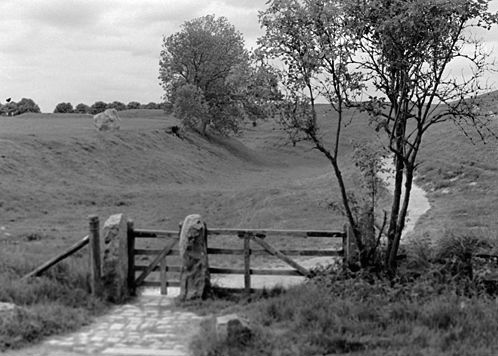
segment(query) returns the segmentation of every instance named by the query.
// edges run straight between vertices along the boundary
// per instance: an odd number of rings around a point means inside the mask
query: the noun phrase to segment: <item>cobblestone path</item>
[[[172,295],[164,296],[159,295],[159,292],[148,290],[128,304],[120,305],[113,308],[106,314],[97,318],[93,323],[73,333],[49,338],[38,345],[17,351],[7,356],[55,356],[97,355],[124,356],[189,356],[188,345],[191,338],[198,330],[201,318],[193,313],[179,310],[174,307],[174,300]]]

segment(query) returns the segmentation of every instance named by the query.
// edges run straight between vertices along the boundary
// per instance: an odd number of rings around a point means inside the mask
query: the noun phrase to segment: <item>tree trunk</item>
[[[413,168],[409,168],[406,173],[406,177],[404,197],[403,202],[398,219],[396,231],[391,249],[389,249],[387,259],[388,257],[388,262],[389,270],[393,272],[396,270],[397,266],[396,259],[399,248],[401,238],[404,227],[408,209],[411,190],[413,183]]]
[[[391,265],[391,260],[390,258],[392,249],[394,248],[394,242],[396,238],[397,232],[397,224],[399,215],[401,198],[402,191],[403,175],[404,166],[403,162],[401,158],[395,155],[395,185],[393,195],[393,201],[392,205],[388,233],[388,244],[385,263],[385,266],[389,273],[394,273],[396,266]]]

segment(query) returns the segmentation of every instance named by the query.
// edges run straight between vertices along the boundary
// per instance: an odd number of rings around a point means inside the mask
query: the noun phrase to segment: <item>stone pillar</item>
[[[119,303],[123,301],[130,295],[128,285],[128,274],[127,221],[126,217],[122,214],[116,214],[109,217],[104,225],[101,239],[102,269],[102,285],[104,298],[112,302]]]
[[[207,249],[207,233],[206,226],[200,215],[194,214],[186,217],[183,223],[180,235],[179,247],[180,249],[180,256],[182,260],[182,266],[180,276],[180,295],[179,297],[181,301],[203,298],[207,298],[210,294],[211,290]]]

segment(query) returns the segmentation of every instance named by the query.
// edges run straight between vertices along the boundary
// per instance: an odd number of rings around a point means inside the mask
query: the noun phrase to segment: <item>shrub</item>
[[[89,106],[83,103],[81,103],[76,106],[74,111],[77,113],[87,114],[90,113],[91,110]]]
[[[69,103],[65,103],[64,102],[57,104],[54,110],[54,113],[72,113],[74,112],[72,104],[68,102]]]
[[[132,101],[127,104],[127,109],[129,110],[136,109],[140,109],[141,105],[139,102],[135,101]]]
[[[107,104],[107,108],[113,108],[117,110],[117,111],[121,111],[126,110],[127,106],[123,103],[118,101],[114,101],[114,102]]]
[[[96,101],[90,108],[90,114],[94,115],[104,111],[107,109],[107,104],[101,101]]]

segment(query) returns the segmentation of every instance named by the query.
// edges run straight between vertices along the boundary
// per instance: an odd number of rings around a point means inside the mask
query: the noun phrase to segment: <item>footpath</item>
[[[6,356],[77,356],[88,355],[111,356],[189,356],[188,345],[191,339],[198,331],[202,317],[190,312],[180,310],[174,306],[174,298],[178,293],[174,288],[170,288],[171,294],[165,295],[160,295],[159,291],[154,289],[146,289],[137,297],[128,303],[114,307],[107,313],[97,318],[89,325],[73,333],[52,337],[35,346],[6,353]]]

